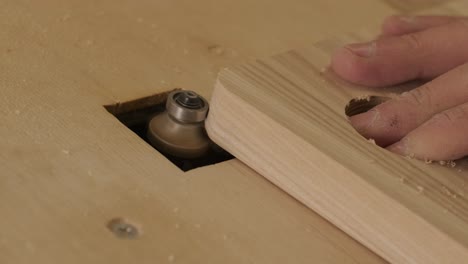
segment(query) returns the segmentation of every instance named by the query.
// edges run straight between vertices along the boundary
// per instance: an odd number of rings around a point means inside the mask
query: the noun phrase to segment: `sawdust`
[[[169,263],[170,262],[174,262],[175,258],[175,256],[173,255],[169,255],[168,258]]]
[[[456,193],[451,192],[446,186],[442,186],[442,189],[444,193],[448,196],[452,197],[453,199],[457,199],[457,197],[458,197]]]
[[[182,73],[182,70],[178,67],[177,66],[173,68],[173,71],[178,74]]]
[[[370,102],[372,97],[371,95],[362,95],[360,96],[355,98],[354,100],[359,101],[365,101]]]
[[[423,193],[424,191],[424,187],[420,186],[418,186],[416,187],[419,193]]]
[[[209,46],[208,49],[209,52],[215,55],[221,56],[222,55],[225,53],[225,48],[219,45],[211,45],[213,46]]]
[[[64,15],[59,19],[63,22],[68,21],[71,17],[71,15],[70,14],[66,14]]]
[[[455,168],[457,164],[456,163],[455,161],[451,160],[442,160],[438,162],[440,163],[439,164],[442,166],[450,167],[451,168]]]

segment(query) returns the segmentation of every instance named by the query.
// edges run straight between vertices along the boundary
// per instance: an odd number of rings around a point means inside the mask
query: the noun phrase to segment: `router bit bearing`
[[[166,111],[155,116],[149,121],[147,136],[151,144],[161,152],[175,157],[191,159],[203,156],[209,149],[211,145],[211,141],[208,137],[204,126],[204,122],[208,112],[209,104],[204,98],[192,91],[182,91],[178,90],[169,94],[166,104]]]

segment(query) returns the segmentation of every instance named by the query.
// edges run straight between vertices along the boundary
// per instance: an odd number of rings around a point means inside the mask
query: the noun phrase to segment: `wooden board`
[[[468,259],[468,161],[459,161],[455,168],[435,164],[429,165],[423,162],[395,155],[363,139],[350,125],[345,114],[345,107],[352,99],[370,95],[389,96],[408,89],[410,85],[379,91],[351,85],[340,80],[330,72],[325,70],[329,62],[329,55],[332,49],[347,42],[368,40],[376,34],[364,31],[349,36],[320,42],[306,49],[294,50],[275,56],[223,70],[219,76],[212,100],[212,106],[207,125],[210,137],[241,160],[281,188],[392,263],[465,263]],[[444,8],[429,11],[433,13],[468,14],[468,6],[465,2],[451,3]]]

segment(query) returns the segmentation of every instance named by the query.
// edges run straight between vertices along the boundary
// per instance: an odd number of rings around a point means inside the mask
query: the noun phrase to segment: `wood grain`
[[[449,1],[445,0],[386,0],[389,4],[402,11],[403,12],[408,12],[431,8],[436,8],[445,4]]]
[[[395,155],[363,139],[350,125],[345,114],[345,106],[354,98],[361,98],[371,95],[391,97],[395,94],[411,88],[411,84],[377,91],[349,84],[340,80],[326,69],[329,62],[329,54],[334,47],[350,42],[370,39],[375,33],[363,31],[355,34],[320,42],[306,49],[294,50],[275,56],[223,70],[219,76],[213,96],[207,127],[210,137],[241,160],[281,188],[392,263],[465,263],[468,258],[468,165],[466,160],[457,161],[456,167],[431,164]],[[468,13],[468,6],[462,1],[431,12],[452,10],[449,14],[462,15]]]

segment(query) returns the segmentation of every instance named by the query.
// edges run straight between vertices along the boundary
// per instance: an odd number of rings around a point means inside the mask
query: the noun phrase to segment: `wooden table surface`
[[[381,259],[237,160],[233,160],[184,173],[135,135],[104,109],[103,105],[126,101],[178,88],[192,89],[209,98],[218,71],[224,67],[309,44],[328,37],[378,23],[389,14],[415,10],[441,1],[309,0],[278,1],[178,0],[66,0],[1,0],[0,17],[0,203],[0,263],[379,263]],[[139,232],[134,239],[121,239],[108,229],[109,220],[122,218]]]

